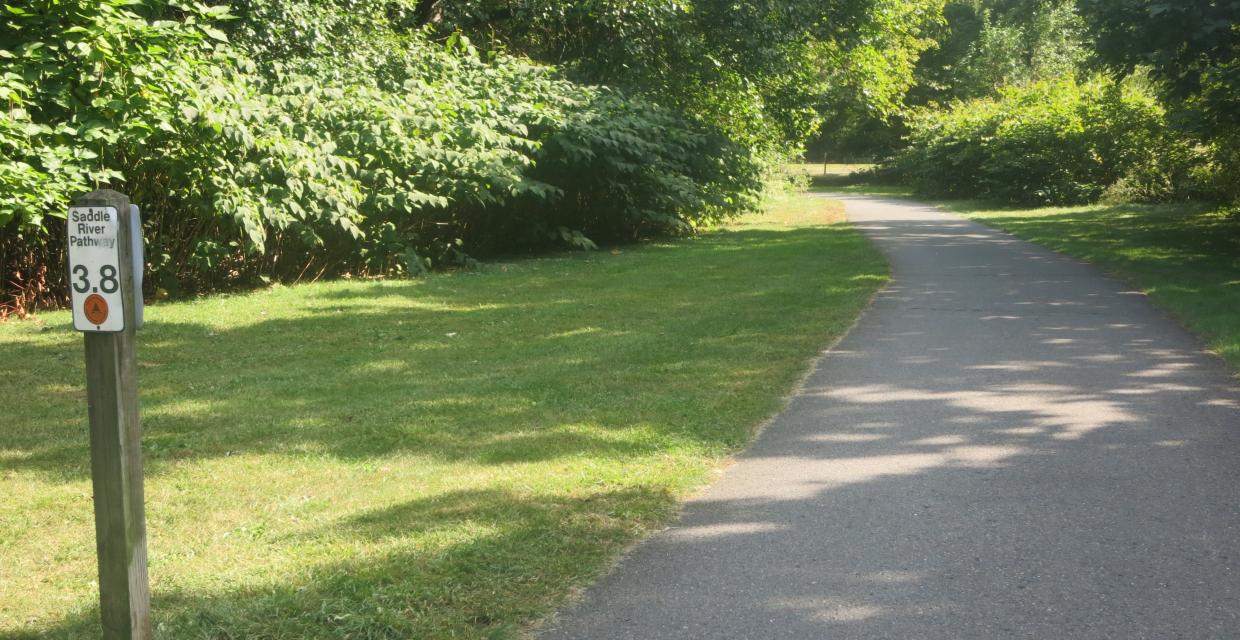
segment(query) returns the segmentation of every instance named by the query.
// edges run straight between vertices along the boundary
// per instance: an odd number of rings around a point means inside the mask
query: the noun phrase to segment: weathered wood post
[[[151,638],[142,462],[134,333],[140,321],[142,299],[135,278],[135,246],[142,241],[127,195],[102,189],[76,199],[69,210],[68,231],[69,273],[75,329],[84,332],[92,474],[99,573],[100,611],[105,640],[145,640]]]

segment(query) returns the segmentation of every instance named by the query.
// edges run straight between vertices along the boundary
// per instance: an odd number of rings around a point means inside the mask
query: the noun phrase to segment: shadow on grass
[[[666,518],[675,507],[675,496],[665,490],[634,488],[586,492],[578,496],[547,496],[495,489],[451,492],[365,512],[317,532],[315,536],[355,538],[379,542],[380,551],[310,566],[293,582],[243,587],[210,593],[157,590],[151,603],[160,620],[157,638],[413,638],[443,632],[443,637],[457,637],[462,630],[471,637],[511,637],[518,629],[516,621],[527,621],[548,613],[546,604],[561,595],[565,585],[584,582],[601,568],[595,563],[580,563],[581,553],[613,555],[640,530]],[[8,640],[98,636],[97,607],[35,633],[7,635]],[[435,542],[428,548],[408,541],[417,534]],[[452,535],[461,528],[472,533],[461,542]],[[424,534],[437,532],[443,534],[429,539]]]
[[[812,187],[819,188],[827,188],[848,186],[865,184],[866,175],[854,172],[847,174],[819,174],[810,176],[810,183]]]
[[[558,601],[566,588],[599,571],[617,548],[669,514],[676,496],[713,458],[748,443],[754,425],[777,409],[812,353],[847,328],[886,275],[882,260],[855,232],[842,225],[787,230],[753,229],[715,233],[690,242],[489,266],[483,274],[457,273],[419,281],[317,285],[152,309],[139,348],[148,495],[164,500],[151,524],[153,563],[154,610],[167,638],[501,637]],[[47,547],[75,551],[89,545],[89,525],[75,530],[65,521],[89,522],[90,502],[80,494],[89,476],[79,337],[61,328],[39,332],[33,324],[0,345],[0,358],[23,366],[0,370],[2,481],[34,493],[19,495],[15,513],[65,511],[44,525],[58,537]],[[323,517],[321,528],[280,519],[265,536],[233,543],[211,518],[227,511],[228,529],[254,524],[228,502],[230,483],[244,483],[259,522],[283,498],[276,487],[298,486],[299,472],[323,482],[324,469],[379,467],[398,456],[402,465],[424,465],[438,474],[469,472],[472,488],[376,491]],[[83,551],[56,596],[87,613],[37,622],[39,637],[94,637],[94,610],[80,600],[94,570]],[[237,549],[260,566],[212,579],[219,549]],[[16,588],[39,586],[43,570],[29,567]],[[545,473],[542,486],[510,486],[506,477],[532,478]],[[43,529],[11,531],[21,546]],[[290,478],[283,486],[264,475],[270,468]]]
[[[578,455],[643,455],[662,445],[632,434],[633,428],[649,429],[712,448],[732,449],[746,442],[748,425],[730,421],[725,427],[691,414],[717,404],[719,393],[765,394],[752,381],[789,379],[780,362],[755,357],[766,350],[788,356],[828,330],[797,327],[797,315],[784,313],[808,293],[823,297],[812,309],[841,304],[841,318],[854,312],[857,296],[873,289],[880,267],[871,259],[852,265],[842,263],[858,253],[857,240],[841,227],[786,231],[751,230],[715,234],[699,242],[643,249],[640,260],[609,260],[589,256],[533,262],[519,274],[468,275],[316,293],[302,303],[306,312],[297,318],[265,320],[217,331],[206,324],[153,321],[142,334],[139,357],[148,474],[158,477],[167,466],[238,453],[324,454],[353,459],[410,451],[439,459],[502,463]],[[55,359],[58,381],[18,378],[16,387],[35,394],[39,385],[63,386],[68,392],[50,397],[42,425],[17,425],[0,437],[3,448],[23,452],[6,461],[9,467],[71,482],[88,477],[87,450],[80,432],[80,384],[74,381],[77,345],[70,339],[59,349],[19,342],[2,346],[6,360]],[[588,435],[572,427],[586,424],[605,428]],[[806,272],[814,264],[842,272],[829,274]]]

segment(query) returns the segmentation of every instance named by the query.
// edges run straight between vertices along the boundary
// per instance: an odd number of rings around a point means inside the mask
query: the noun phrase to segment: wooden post
[[[97,291],[107,277],[105,291],[119,283],[121,309],[111,308],[111,313],[123,313],[124,327],[118,331],[84,330],[91,457],[99,578],[101,620],[104,640],[148,640],[151,636],[143,480],[135,347],[135,310],[142,294],[134,286],[129,198],[112,190],[94,191],[74,201],[73,208],[89,207],[115,212],[119,263],[102,274],[70,264],[71,289],[82,295],[74,295],[75,308],[88,292]],[[72,210],[69,223],[71,241],[75,231]],[[105,319],[110,305],[102,305]]]

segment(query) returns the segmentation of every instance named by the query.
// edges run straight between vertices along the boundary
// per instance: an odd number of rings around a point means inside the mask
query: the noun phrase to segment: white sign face
[[[125,324],[120,266],[119,235],[119,217],[115,207],[73,207],[69,209],[68,230],[69,277],[75,330],[89,332],[118,332],[124,330]]]

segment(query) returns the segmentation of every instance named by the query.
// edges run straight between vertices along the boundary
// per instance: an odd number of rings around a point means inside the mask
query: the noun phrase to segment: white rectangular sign
[[[115,207],[71,207],[69,211],[68,232],[69,275],[75,330],[92,332],[119,332],[125,329],[125,318],[120,266],[119,231],[119,217]]]

